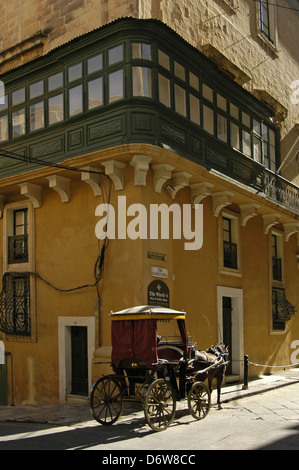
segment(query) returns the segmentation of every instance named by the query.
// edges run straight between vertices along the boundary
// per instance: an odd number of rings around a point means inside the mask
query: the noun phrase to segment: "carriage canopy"
[[[188,358],[188,349],[186,328],[185,321],[185,312],[162,307],[150,306],[145,306],[138,306],[115,312],[111,312],[110,316],[112,321],[111,326],[112,356],[112,364],[114,368],[118,368],[121,361],[129,358],[133,358],[140,362],[144,363],[146,367],[151,368],[153,364],[158,362],[157,345],[157,321],[176,320],[178,325],[181,336],[184,349],[184,357]]]

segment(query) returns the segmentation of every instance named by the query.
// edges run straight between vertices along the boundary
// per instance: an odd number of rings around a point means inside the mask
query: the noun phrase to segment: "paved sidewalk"
[[[74,403],[65,405],[59,404],[42,405],[0,406],[0,422],[19,422],[62,425],[70,424],[92,420],[93,418],[90,412],[87,400],[80,403]],[[276,373],[272,375],[264,376],[254,379],[249,379],[248,388],[244,389],[242,384],[227,384],[222,387],[221,401],[224,405],[233,400],[244,398],[295,383],[298,383],[299,390],[299,368],[295,368]],[[217,393],[214,389],[212,396],[212,404],[216,404]],[[185,401],[177,404],[179,408],[187,406]]]
[[[243,384],[228,384],[223,387],[221,395],[222,403],[226,403],[236,399],[245,398],[249,396],[255,395],[266,392],[271,390],[289,385],[294,383],[298,383],[298,389],[299,387],[299,368],[294,368],[280,371],[270,375],[263,375],[257,378],[249,378],[248,384],[248,388],[245,390]]]

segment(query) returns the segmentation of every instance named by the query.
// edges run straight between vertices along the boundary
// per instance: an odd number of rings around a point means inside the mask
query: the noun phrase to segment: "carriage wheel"
[[[195,382],[192,386],[190,391],[188,395],[188,403],[189,411],[193,418],[200,420],[204,419],[207,415],[210,409],[211,403],[211,398],[210,393],[207,386],[202,382]]]
[[[115,377],[107,376],[99,379],[95,382],[90,395],[90,405],[91,411],[95,419],[101,424],[106,425],[110,425],[116,422],[121,415],[123,410],[122,391],[121,385]]]
[[[148,424],[155,431],[161,431],[166,429],[171,424],[174,419],[176,410],[176,404],[175,395],[171,385],[167,383],[164,379],[156,379],[150,386],[146,394],[144,407],[145,417]]]

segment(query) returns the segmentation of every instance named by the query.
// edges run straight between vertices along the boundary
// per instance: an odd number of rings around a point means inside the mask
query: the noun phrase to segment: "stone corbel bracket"
[[[187,186],[189,186],[189,180],[192,175],[186,172],[177,172],[179,173],[174,173],[172,179],[172,185],[174,189],[174,191],[170,194],[172,195],[172,199],[175,199],[177,192]]]
[[[263,221],[263,230],[265,234],[268,234],[271,227],[279,223],[280,215],[275,213],[271,214],[266,214],[262,215]]]
[[[95,196],[101,196],[101,193],[102,194],[100,185],[101,179],[101,175],[96,173],[100,171],[99,169],[94,167],[88,166],[81,169],[84,170],[81,174],[81,180],[88,184],[92,189],[94,193]]]
[[[291,235],[299,232],[299,223],[297,222],[290,222],[292,223],[287,223],[283,224],[284,230],[284,237],[285,241],[288,241]]]
[[[152,167],[154,175],[154,188],[155,192],[161,193],[163,185],[164,185],[166,181],[171,179],[171,177],[172,171],[176,168],[166,163],[160,163],[162,164],[158,164],[152,165]]]
[[[211,183],[207,182],[203,182],[201,183],[192,184],[190,185],[191,193],[191,199],[192,207],[194,208],[196,204],[200,204],[202,200],[208,196],[210,196],[212,192],[211,190],[214,185]]]
[[[48,177],[47,178],[49,182],[49,187],[58,192],[60,196],[63,203],[69,202],[70,200],[70,184],[71,180],[67,178],[57,175],[53,175]]]
[[[221,192],[216,192],[212,194],[213,210],[213,216],[218,217],[222,209],[227,206],[231,204],[232,200],[233,193],[229,191],[219,191]]]
[[[108,160],[110,161],[101,162],[105,169],[105,174],[110,177],[114,184],[115,190],[120,190],[124,189],[124,178],[123,171],[126,165],[126,163],[114,160]]]
[[[2,66],[8,62],[16,60],[20,56],[24,57],[23,58],[35,49],[41,49],[43,46],[47,35],[43,31],[38,31],[38,32],[22,41],[15,44],[4,50],[0,51],[0,65]]]
[[[21,190],[21,194],[24,195],[31,200],[34,208],[40,208],[41,206],[41,197],[42,187],[38,185],[31,183],[26,182],[24,183],[19,184],[19,186]]]
[[[247,204],[241,204],[239,205],[241,213],[241,225],[245,227],[248,221],[248,220],[257,215],[258,215],[258,208],[261,207],[257,204],[251,203]]]
[[[130,162],[130,164],[134,169],[134,182],[135,186],[146,186],[146,179],[147,173],[149,169],[149,164],[151,160],[151,157],[143,155],[135,155]]]

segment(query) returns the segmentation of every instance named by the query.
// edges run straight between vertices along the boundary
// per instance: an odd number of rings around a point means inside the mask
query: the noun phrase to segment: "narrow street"
[[[161,455],[176,456],[186,450],[187,457],[195,455],[194,460],[190,457],[190,465],[200,456],[195,451],[206,450],[299,450],[299,383],[252,396],[224,403],[222,411],[213,406],[208,415],[203,421],[196,421],[189,415],[186,403],[180,403],[174,423],[164,432],[156,433],[150,430],[145,421],[143,411],[137,411],[123,416],[117,423],[110,427],[100,426],[93,420],[70,425],[53,426],[43,424],[0,422],[0,450],[98,450],[103,452],[100,461],[107,458],[118,458],[122,455],[132,455],[132,461],[115,461],[114,463],[125,464],[132,467],[140,461],[144,464],[162,464]],[[154,457],[158,451],[162,451],[160,457]]]

